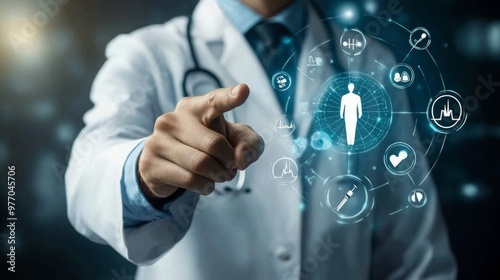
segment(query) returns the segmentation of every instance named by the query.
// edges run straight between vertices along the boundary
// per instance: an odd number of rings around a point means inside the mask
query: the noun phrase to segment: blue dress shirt
[[[187,191],[175,200],[166,204],[161,211],[153,207],[145,197],[140,189],[137,174],[137,161],[145,143],[141,141],[133,150],[128,157],[124,165],[121,186],[121,190],[123,206],[123,214],[124,226],[128,227],[167,217],[170,213],[168,211],[169,206],[173,203],[181,203],[185,199],[190,199],[191,193]],[[263,19],[260,15],[242,3],[238,0],[217,0],[218,5],[235,28],[243,34],[250,30],[252,27]],[[296,0],[279,14],[267,19],[267,21],[281,24],[287,28],[293,34],[297,34],[305,24],[307,15],[306,11],[307,7],[305,0]],[[303,38],[303,31],[299,35],[299,39]]]
[[[255,25],[263,19],[262,16],[238,0],[217,0],[218,5],[235,28],[242,34],[246,33]],[[307,13],[306,14],[307,4],[305,0],[294,0],[291,4],[278,14],[272,17],[267,19],[270,22],[279,23],[286,27],[292,34],[296,34],[305,26]]]

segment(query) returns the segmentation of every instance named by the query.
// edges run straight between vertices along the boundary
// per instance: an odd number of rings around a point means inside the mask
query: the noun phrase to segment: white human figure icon
[[[349,93],[342,96],[341,100],[340,117],[345,120],[346,131],[347,145],[354,145],[357,122],[357,118],[361,118],[362,114],[361,98],[358,94],[353,93],[355,86],[352,82],[348,86]]]

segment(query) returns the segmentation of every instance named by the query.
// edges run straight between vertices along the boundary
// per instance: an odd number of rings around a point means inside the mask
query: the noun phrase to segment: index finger
[[[227,112],[243,104],[247,99],[249,95],[249,87],[245,84],[239,84],[232,87],[217,89],[207,94],[191,98],[186,103],[184,107],[198,118],[204,125],[208,127],[214,119],[226,112]]]

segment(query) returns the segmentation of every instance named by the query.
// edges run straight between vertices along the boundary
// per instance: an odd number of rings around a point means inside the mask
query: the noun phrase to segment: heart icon
[[[400,151],[398,156],[394,155],[391,155],[389,158],[390,161],[393,166],[393,167],[397,167],[401,162],[402,161],[408,157],[408,153],[405,151]]]

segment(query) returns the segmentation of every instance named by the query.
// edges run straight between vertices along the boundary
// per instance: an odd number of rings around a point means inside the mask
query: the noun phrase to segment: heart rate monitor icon
[[[402,161],[408,157],[408,153],[405,151],[400,151],[398,155],[399,156],[393,155],[392,154],[389,158],[390,161],[393,167],[397,167]]]

